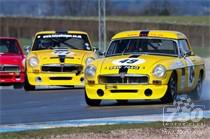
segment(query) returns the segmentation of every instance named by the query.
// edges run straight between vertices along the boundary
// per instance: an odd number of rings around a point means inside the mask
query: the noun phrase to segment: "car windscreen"
[[[91,50],[91,46],[89,41],[87,35],[81,34],[44,34],[40,35],[37,35],[35,39],[34,44],[32,48],[32,50],[44,50],[48,49],[65,48],[76,49],[81,50],[85,50],[89,51]]]
[[[17,44],[16,40],[6,39],[0,39],[0,53],[10,53],[19,54],[20,52],[17,46]]]
[[[127,54],[145,54],[164,55],[178,56],[177,44],[175,40],[158,38],[137,38],[135,39],[126,39],[116,40],[112,41],[110,45],[106,54],[106,56],[120,55]]]

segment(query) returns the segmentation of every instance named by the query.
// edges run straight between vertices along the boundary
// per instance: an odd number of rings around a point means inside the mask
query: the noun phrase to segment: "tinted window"
[[[16,40],[5,39],[1,39],[0,42],[0,53],[13,53],[18,54],[19,53],[19,49],[18,49]]]
[[[111,43],[109,48],[107,52],[107,56],[124,54],[143,53],[151,54],[170,55],[178,55],[176,41],[168,39],[144,39],[140,38],[138,39],[128,39],[116,40]]]
[[[42,35],[38,35],[35,40],[32,50],[43,50],[47,49],[64,48],[68,48],[82,50],[90,50],[92,49],[90,45],[90,43],[88,39],[87,35],[77,34],[46,34]]]

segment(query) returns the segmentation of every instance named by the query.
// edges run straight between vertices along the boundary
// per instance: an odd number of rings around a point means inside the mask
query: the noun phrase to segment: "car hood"
[[[41,65],[42,64],[50,64],[61,63],[59,56],[60,57],[59,55],[64,55],[65,57],[65,63],[77,64],[81,64],[83,63],[83,59],[90,53],[92,52],[90,51],[73,50],[68,49],[64,51],[58,49],[56,50],[46,50],[36,51],[32,51],[28,57],[29,58],[34,56],[38,58]]]
[[[23,59],[24,61],[24,56],[18,54],[10,53],[0,53],[0,64],[11,64],[18,65],[22,65]]]
[[[153,68],[157,65],[155,64],[163,63],[163,61],[170,61],[174,59],[174,57],[154,55],[125,55],[121,56],[117,56],[104,58],[101,63],[100,73],[111,74],[117,74],[121,72],[119,71],[125,70],[127,67],[127,71],[125,71],[129,74],[148,74],[148,72],[152,72]]]

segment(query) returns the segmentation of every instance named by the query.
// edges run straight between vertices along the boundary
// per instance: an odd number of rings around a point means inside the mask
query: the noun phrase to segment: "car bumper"
[[[25,78],[25,73],[23,72],[17,72],[19,73],[11,72],[0,72],[0,83],[10,83],[8,84],[13,83],[23,83]]]
[[[82,74],[78,75],[66,73],[37,73],[39,74],[33,73],[27,73],[28,80],[30,84],[36,86],[36,85],[41,86],[46,86],[44,85],[51,86],[68,86],[73,85],[84,86],[84,75]]]
[[[85,90],[87,94],[88,98],[93,99],[105,99],[109,100],[118,99],[134,100],[143,99],[159,99],[163,97],[168,87],[167,85],[132,85],[126,84],[128,85],[87,85],[85,86]],[[150,93],[148,90],[151,90],[151,96],[147,94]],[[104,94],[100,96],[99,94],[101,93],[102,91]]]

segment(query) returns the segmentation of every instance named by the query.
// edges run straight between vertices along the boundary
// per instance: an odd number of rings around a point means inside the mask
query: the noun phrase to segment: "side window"
[[[186,40],[179,40],[179,42],[180,54],[183,56],[185,56],[183,55],[192,51],[190,50],[188,44]],[[189,53],[189,55],[190,55],[190,54]]]

